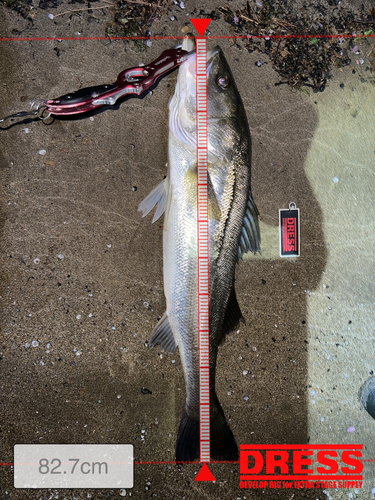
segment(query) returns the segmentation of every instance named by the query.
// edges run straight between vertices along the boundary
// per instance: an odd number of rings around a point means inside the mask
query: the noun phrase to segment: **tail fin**
[[[216,460],[230,461],[239,459],[238,448],[233,434],[226,421],[225,416],[219,401],[217,401],[217,412],[216,417],[213,421],[211,418],[211,457]]]
[[[210,441],[211,453],[211,458],[215,460],[221,460],[226,461],[239,460],[238,448],[233,434],[226,421],[225,416],[220,404],[215,394],[216,402],[211,410],[211,437]],[[199,458],[200,454],[199,443],[199,420],[189,416],[185,407],[183,413],[177,438],[175,454],[176,453],[176,461],[193,461]]]
[[[175,452],[176,456],[176,461],[193,461],[200,457],[199,444],[199,420],[188,416],[185,406],[181,420],[177,439]]]

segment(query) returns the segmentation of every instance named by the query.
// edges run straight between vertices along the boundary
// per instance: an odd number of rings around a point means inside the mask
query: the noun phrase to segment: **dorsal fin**
[[[252,198],[251,191],[249,191],[246,210],[245,212],[238,250],[238,260],[243,258],[242,257],[246,252],[250,251],[254,253],[260,252],[260,243],[261,239],[258,218],[259,212]]]
[[[241,321],[245,321],[241,311],[238,303],[236,297],[235,291],[233,286],[229,297],[226,309],[224,318],[222,331],[220,336],[218,340],[219,344],[223,343],[227,334],[234,330],[238,326]]]

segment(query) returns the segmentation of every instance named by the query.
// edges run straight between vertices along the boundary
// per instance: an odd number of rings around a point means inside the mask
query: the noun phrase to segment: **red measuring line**
[[[198,276],[198,337],[199,359],[199,425],[200,447],[200,462],[210,462],[210,382],[209,341],[209,239],[208,216],[208,143],[207,120],[207,40],[203,38],[196,38],[196,120],[197,126],[196,130],[197,140],[197,232]]]

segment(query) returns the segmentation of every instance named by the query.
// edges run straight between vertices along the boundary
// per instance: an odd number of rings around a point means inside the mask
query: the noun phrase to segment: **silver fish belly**
[[[244,253],[260,251],[260,235],[257,217],[258,212],[252,199],[250,187],[250,136],[245,111],[231,72],[221,49],[217,47],[207,53],[208,162],[210,325],[210,398],[211,458],[218,460],[237,460],[238,448],[215,392],[215,375],[218,346],[243,318],[234,291],[235,266]],[[144,216],[157,204],[153,222],[165,212],[163,242],[164,287],[167,310],[151,334],[150,347],[158,344],[166,351],[172,353],[179,347],[186,388],[186,402],[181,421],[176,444],[176,460],[181,461],[190,461],[199,457],[199,390],[197,216],[196,118],[196,59],[193,53],[180,67],[174,96],[170,101],[168,160],[168,173],[166,179],[159,184],[139,206]],[[184,40],[183,47],[191,51],[191,41]]]

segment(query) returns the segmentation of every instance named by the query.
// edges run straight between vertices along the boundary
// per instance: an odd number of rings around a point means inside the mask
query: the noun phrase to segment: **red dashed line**
[[[134,461],[134,465],[166,465],[172,464],[170,465],[187,464],[194,464],[199,465],[202,463],[198,461]],[[211,461],[210,464],[239,464],[241,461]],[[362,459],[358,458],[357,460],[362,462],[366,462],[370,463],[375,462],[375,459]],[[14,466],[14,463],[3,462],[2,464],[0,461],[0,466]],[[318,462],[316,459],[311,462]]]
[[[202,463],[198,461],[157,461],[141,462],[135,461],[134,464],[136,465],[157,464],[162,464],[160,465],[169,464],[194,464],[199,465]],[[238,464],[241,462],[239,461],[211,461],[210,464],[218,464],[222,463],[229,464],[229,463],[234,464]]]
[[[156,37],[28,37],[20,38],[16,37],[12,38],[0,38],[0,41],[90,41],[109,40],[113,41],[118,40],[182,40],[185,36],[171,36],[161,37],[154,36]],[[331,35],[251,35],[225,36],[221,35],[215,36],[211,36],[205,37],[208,39],[271,39],[308,38],[316,39],[323,38],[368,38],[375,37],[375,34],[333,34]]]

